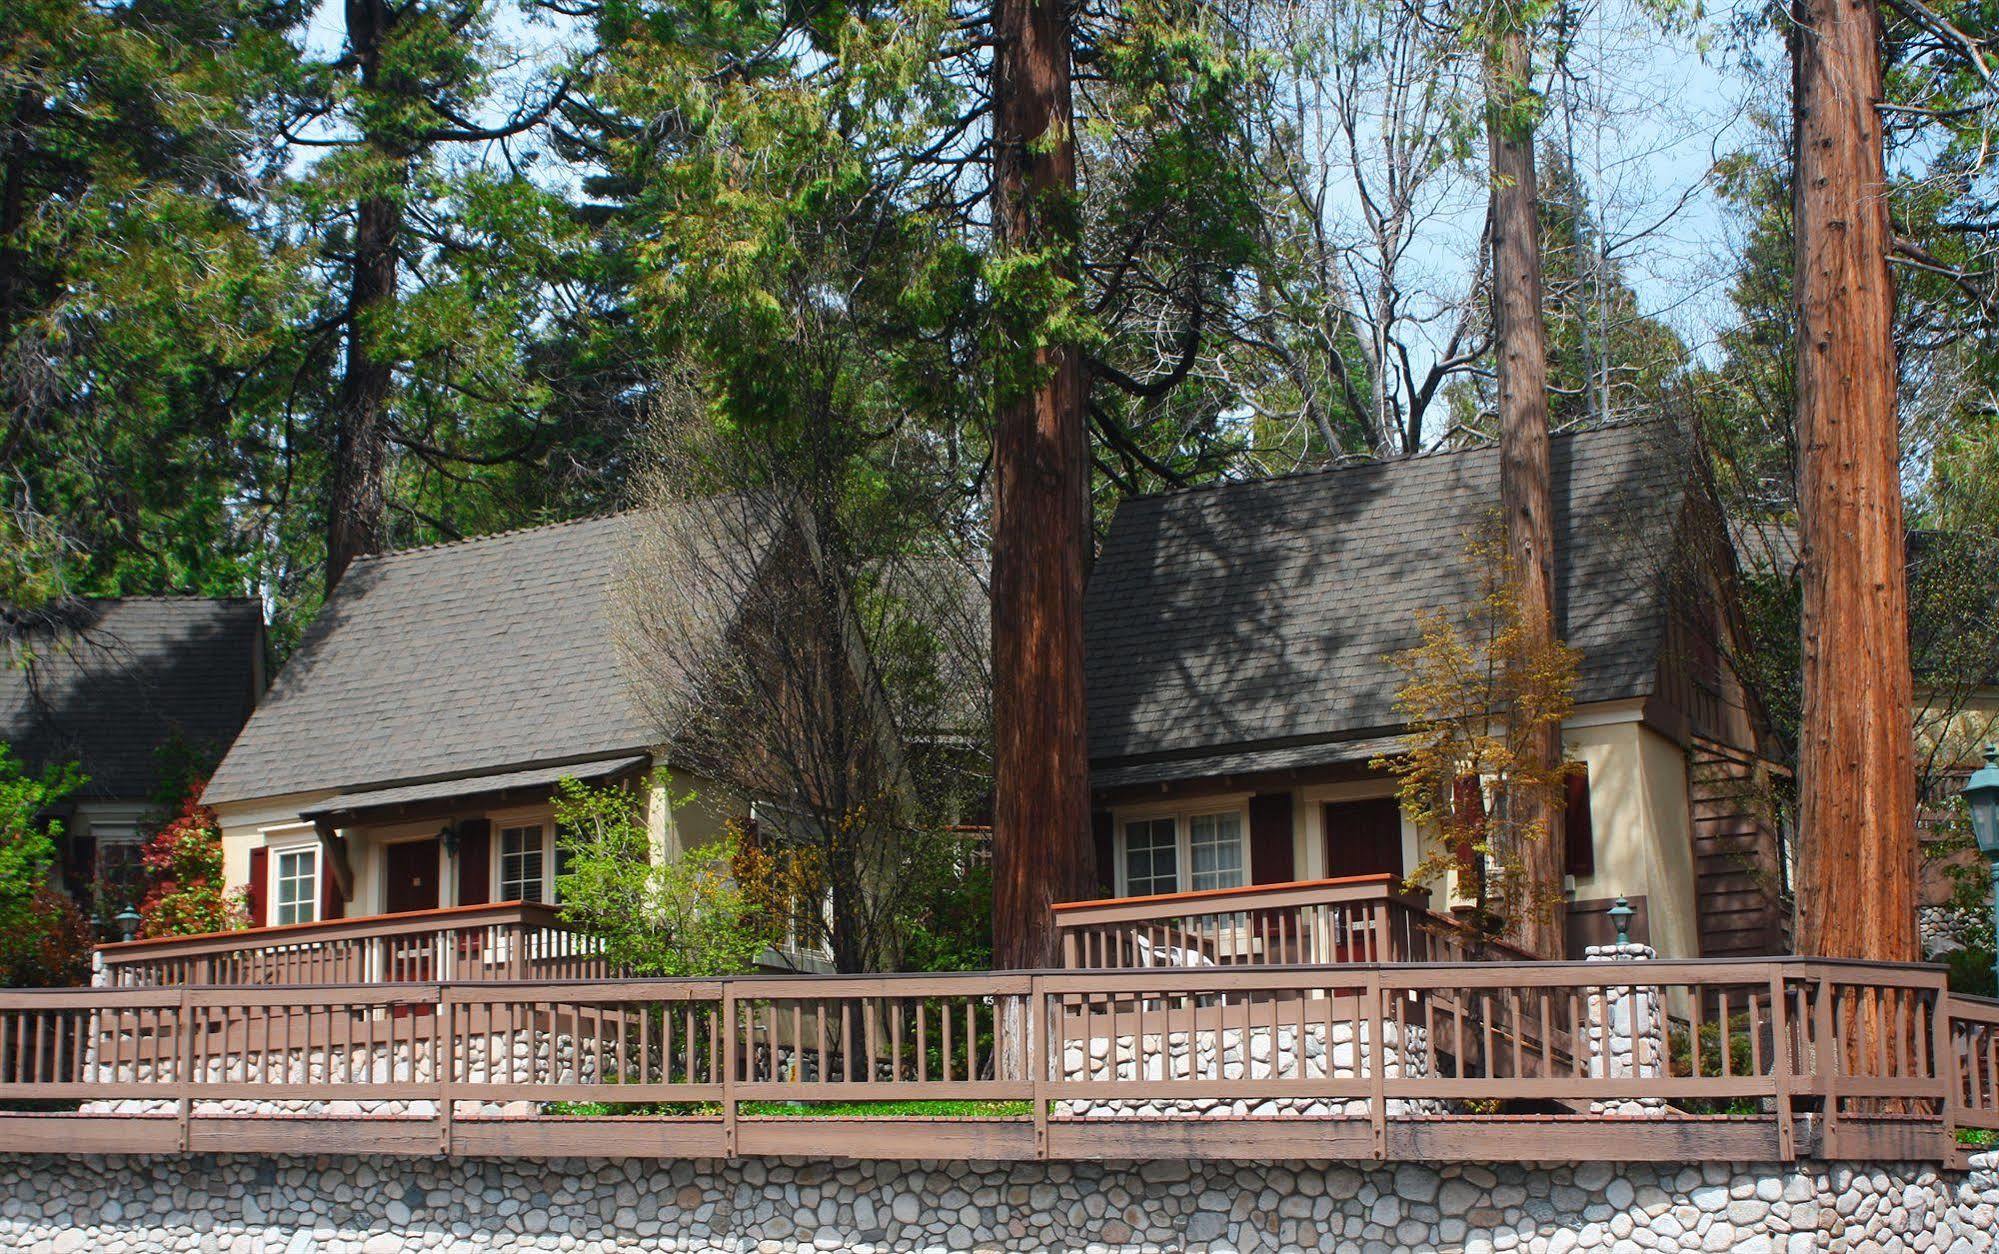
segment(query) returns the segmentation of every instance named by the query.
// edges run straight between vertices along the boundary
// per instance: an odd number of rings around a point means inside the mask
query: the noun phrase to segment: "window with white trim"
[[[1119,828],[1120,844],[1117,855],[1122,878],[1120,895],[1138,896],[1239,887],[1249,883],[1245,814],[1240,809],[1137,817],[1125,820]]]
[[[544,873],[546,861],[546,826],[538,824],[506,827],[500,830],[498,868],[499,880],[497,901],[539,901],[546,900]]]
[[[273,859],[274,893],[274,923],[280,925],[315,922],[317,918],[319,894],[319,851],[316,845],[277,851]]]
[[[1190,888],[1195,891],[1241,886],[1245,882],[1242,816],[1234,812],[1193,815],[1188,819]]]
[[[1127,822],[1124,826],[1125,840],[1124,863],[1127,897],[1179,892],[1178,871],[1179,864],[1177,824],[1172,817]]]

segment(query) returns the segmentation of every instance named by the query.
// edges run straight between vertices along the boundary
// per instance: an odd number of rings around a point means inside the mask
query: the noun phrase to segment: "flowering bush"
[[[175,818],[147,843],[141,855],[150,886],[139,908],[141,919],[139,934],[142,938],[192,935],[245,928],[249,922],[243,890],[228,891],[224,888],[222,840],[213,812],[198,801],[201,781],[194,783]]]

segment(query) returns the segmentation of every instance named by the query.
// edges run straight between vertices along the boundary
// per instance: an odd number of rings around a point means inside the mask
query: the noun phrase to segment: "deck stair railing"
[[[1528,952],[1501,940],[1468,940],[1456,922],[1429,910],[1427,893],[1407,891],[1398,877],[1383,874],[1058,904],[1053,908],[1065,969],[1289,965],[1532,959]]]

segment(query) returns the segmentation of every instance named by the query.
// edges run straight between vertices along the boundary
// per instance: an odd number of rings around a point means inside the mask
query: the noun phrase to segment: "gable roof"
[[[88,799],[145,800],[158,785],[161,767],[158,750],[177,737],[190,748],[220,753],[240,730],[257,702],[262,672],[262,606],[250,598],[132,597],[81,600],[34,617],[20,616],[0,648],[0,735],[31,768],[75,760],[90,777],[77,796]]]
[[[647,750],[656,739],[622,675],[612,643],[615,578],[640,516],[627,514],[557,524],[359,559],[350,567],[207,787],[209,804],[327,789],[347,791]]]
[[[1183,777],[1207,773],[1199,762],[1228,759],[1233,774],[1263,768],[1260,755],[1293,766],[1341,759],[1337,744],[1392,731],[1402,723],[1393,705],[1403,679],[1389,656],[1418,642],[1418,610],[1469,605],[1477,582],[1464,557],[1466,537],[1495,515],[1499,494],[1498,450],[1486,447],[1127,500],[1114,517],[1086,593],[1086,642],[1090,753],[1098,784],[1173,776],[1165,762],[1185,759]],[[1559,633],[1582,653],[1575,697],[1578,705],[1651,694],[1665,625],[1663,568],[1688,481],[1680,440],[1666,423],[1650,422],[1555,437],[1551,447]]]

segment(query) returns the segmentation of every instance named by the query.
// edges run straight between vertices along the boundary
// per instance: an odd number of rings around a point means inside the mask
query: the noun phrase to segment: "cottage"
[[[1496,515],[1498,451],[1478,448],[1132,499],[1117,511],[1088,587],[1086,633],[1091,771],[1102,891],[1127,896],[1406,871],[1418,861],[1421,836],[1399,811],[1393,777],[1371,764],[1403,742],[1395,698],[1404,679],[1390,655],[1419,641],[1418,611],[1469,603],[1477,585],[1465,557],[1467,538]],[[1728,555],[1700,502],[1685,451],[1670,429],[1654,422],[1557,437],[1553,442],[1559,635],[1581,652],[1574,711],[1563,727],[1564,748],[1584,769],[1573,779],[1565,822],[1570,950],[1613,936],[1605,911],[1621,896],[1637,910],[1631,931],[1669,957],[1783,953],[1786,917],[1781,835],[1758,801],[1773,787],[1757,713],[1722,661],[1734,630],[1726,596]]]
[[[214,761],[244,726],[264,689],[265,638],[260,604],[248,598],[131,597],[77,600],[40,613],[14,615],[0,651],[0,737],[32,770],[72,762],[89,778],[65,804],[64,885],[88,907],[94,885],[109,887],[111,914],[136,890],[136,859],[147,817],[163,808],[156,798],[166,777],[182,766]]]
[[[205,797],[222,827],[227,881],[247,888],[255,924],[281,925],[511,901],[551,903],[559,890],[551,793],[558,781],[651,783],[649,814],[656,853],[670,852],[715,839],[748,803],[733,787],[674,770],[613,648],[616,576],[634,541],[634,514],[558,524],[364,558],[350,569],[210,781]]]

